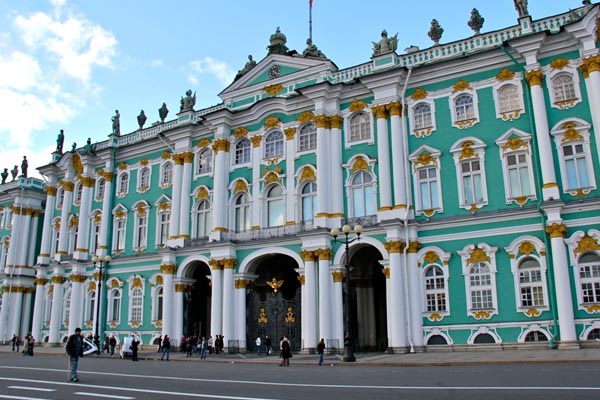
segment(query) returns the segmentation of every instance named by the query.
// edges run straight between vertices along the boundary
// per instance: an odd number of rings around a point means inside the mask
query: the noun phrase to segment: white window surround
[[[549,310],[549,298],[547,278],[547,268],[546,249],[543,241],[533,236],[528,235],[519,237],[512,241],[504,250],[509,254],[511,269],[513,277],[516,311],[523,313],[529,317],[537,317],[543,311]],[[544,302],[543,306],[521,306],[520,266],[522,262],[527,259],[534,259],[538,262],[541,273],[541,279],[540,286],[542,286]]]
[[[410,133],[418,138],[430,136],[431,134],[437,130],[436,118],[435,103],[434,99],[429,94],[426,98],[415,100],[409,99],[407,103],[410,111]],[[420,129],[416,129],[416,125],[415,108],[426,103],[430,107],[431,119],[431,123],[429,127],[424,127]]]
[[[127,280],[127,284],[129,289],[128,294],[128,324],[132,327],[138,327],[143,324],[144,316],[144,305],[145,287],[146,279],[138,274],[132,274]],[[134,312],[134,308],[138,308],[136,312],[139,312],[139,319],[133,320]],[[139,298],[135,296],[135,292],[138,292]],[[140,304],[135,304],[136,301],[140,301]]]
[[[579,72],[575,66],[570,64],[574,63],[570,60],[568,64],[561,69],[557,68],[553,68],[549,65],[544,67],[542,70],[545,75],[545,79],[550,101],[551,107],[556,108],[561,110],[568,109],[573,107],[582,101],[582,96],[580,86]],[[574,95],[574,99],[557,99],[555,92],[555,79],[561,75],[564,75],[568,73],[572,79]]]
[[[75,184],[73,195],[73,204],[76,205],[80,205],[81,203],[82,193],[83,187],[81,182],[77,181]]]
[[[59,187],[57,190],[56,201],[56,208],[60,210],[62,209],[64,201],[64,196],[65,192],[63,187]]]
[[[143,166],[138,169],[137,177],[136,190],[137,193],[143,193],[147,192],[150,188],[152,172],[152,168],[148,166]]]
[[[378,183],[377,176],[374,172],[375,164],[377,163],[377,159],[371,158],[362,152],[351,157],[346,164],[343,164],[342,167],[346,174],[345,182],[344,183],[346,196],[348,204],[348,209],[351,214],[350,218],[355,217],[353,214],[355,209],[353,201],[353,190],[354,186],[353,181],[358,171],[353,169],[357,161],[362,162],[366,162],[366,167],[361,169],[370,175],[372,179],[371,183],[375,197],[375,212],[377,212],[378,196],[377,198],[378,190]]]
[[[473,126],[480,121],[479,112],[479,105],[478,100],[477,91],[469,87],[469,88],[450,94],[449,98],[448,98],[450,110],[452,125],[457,128],[461,129],[465,129],[469,128]],[[457,114],[457,106],[456,102],[460,97],[465,95],[470,96],[472,101],[472,112],[470,116],[462,118],[459,121]]]
[[[506,205],[515,202],[521,206],[529,199],[534,200],[537,198],[533,171],[534,166],[532,162],[531,155],[532,151],[531,146],[531,136],[525,132],[517,129],[511,129],[498,138],[495,143],[498,145],[502,167],[503,178],[506,200]],[[512,194],[510,173],[511,167],[508,162],[508,157],[520,155],[525,157],[525,162],[522,167],[527,166],[527,173],[526,175],[529,180],[530,194],[520,193]],[[522,182],[520,186],[522,191],[524,182]]]
[[[483,326],[485,327],[480,327],[477,329],[472,329],[469,337],[467,341],[467,344],[475,344],[475,339],[481,334],[488,334],[494,338],[496,344],[501,344],[502,340],[500,336],[496,331],[496,329],[491,329],[487,327]]]
[[[523,87],[521,81],[521,74],[515,74],[512,80],[498,81],[493,87],[493,95],[496,114],[497,118],[506,121],[516,120],[517,119],[526,112],[524,104],[524,96]],[[517,96],[516,101],[518,102],[517,107],[511,107],[513,110],[502,110],[502,101],[500,92],[509,85],[516,87]]]
[[[192,207],[192,239],[198,239],[209,236],[212,229],[212,206],[211,202],[207,199],[202,198],[196,200]],[[200,221],[204,222],[203,226],[205,230],[204,235],[199,235]],[[200,207],[204,205],[201,209]]]
[[[207,176],[212,174],[214,169],[214,153],[212,149],[207,147],[196,149],[194,153],[194,167],[193,165],[194,173],[194,179],[195,179],[201,176]],[[203,166],[203,171],[200,171],[201,166]]]
[[[592,190],[596,189],[595,173],[593,167],[592,156],[592,152],[590,144],[590,133],[591,125],[582,119],[576,118],[572,118],[561,121],[553,126],[550,132],[554,139],[556,150],[559,155],[558,160],[560,169],[563,193],[567,193],[576,196],[582,194],[589,194]],[[583,149],[582,155],[584,156],[586,165],[583,172],[587,173],[588,186],[579,188],[571,188],[567,187],[569,183],[567,167],[563,153],[563,147],[572,145],[581,145]]]
[[[117,178],[117,191],[116,195],[118,198],[122,198],[126,196],[128,192],[130,183],[130,173],[127,171],[124,171],[120,172]]]
[[[297,148],[297,152],[302,154],[314,152],[317,147],[317,128],[315,122],[308,122],[298,128],[296,136]]]
[[[123,205],[119,204],[113,209],[112,216],[113,214],[113,229],[112,248],[115,254],[119,254],[125,250],[126,243],[127,227],[127,217],[128,211]]]
[[[427,317],[430,321],[435,322],[440,321],[442,316],[443,317],[447,316],[451,314],[449,290],[449,261],[451,257],[451,253],[443,251],[440,247],[434,246],[428,246],[419,250],[417,256],[418,264],[422,266],[420,277],[420,283],[422,287],[422,291],[423,295],[421,301],[421,310],[423,314],[422,317]],[[442,269],[444,281],[445,304],[446,310],[444,311],[427,311],[426,291],[425,287],[426,281],[425,273],[430,266],[436,266]],[[435,255],[438,259],[433,259]]]
[[[450,151],[453,155],[458,187],[459,203],[459,207],[467,210],[474,211],[488,204],[487,184],[485,162],[485,150],[486,144],[474,137],[462,138],[451,147]],[[464,187],[463,170],[463,163],[470,161],[479,161],[479,174],[481,178],[481,194],[482,200],[474,202],[465,198],[465,193],[467,189]],[[477,175],[477,172],[472,172],[472,176]]]
[[[106,178],[100,177],[96,180],[95,191],[95,200],[98,201],[102,201],[102,200],[104,196],[106,183],[105,179]]]
[[[118,325],[121,320],[122,298],[123,300],[122,291],[122,282],[118,281],[118,287],[113,286],[108,288],[107,301],[107,323],[112,324]],[[115,309],[115,305],[117,305],[119,309]],[[116,299],[119,302],[115,302]]]
[[[565,243],[567,244],[570,264],[575,284],[578,311],[579,310],[585,311],[593,315],[595,311],[591,310],[588,310],[591,304],[583,302],[583,297],[582,284],[580,276],[579,261],[582,256],[588,254],[594,254],[600,257],[600,250],[589,250],[581,251],[580,246],[581,240],[587,237],[591,237],[598,244],[600,244],[600,230],[594,229],[590,229],[587,233],[583,231],[578,231],[574,233],[568,238],[565,239]]]
[[[457,252],[461,257],[462,269],[466,293],[465,293],[467,304],[467,315],[479,320],[484,319],[489,319],[494,315],[498,315],[498,305],[497,296],[496,275],[497,273],[496,258],[497,247],[492,247],[484,243],[481,243],[476,246],[472,244],[466,246],[461,250]],[[478,263],[486,264],[489,269],[490,275],[490,285],[493,308],[483,310],[473,309],[471,295],[471,284],[470,280],[471,274],[471,268]]]
[[[286,144],[285,146],[286,139],[284,134],[282,130],[278,128],[274,128],[264,133],[263,138],[261,142],[262,148],[263,159],[281,158],[285,158],[286,152]]]
[[[534,323],[526,327],[521,327],[521,332],[518,337],[517,340],[518,343],[526,343],[525,339],[526,339],[527,335],[533,332],[539,332],[545,335],[548,341],[553,337],[552,330],[548,324],[541,325],[541,324]]]
[[[153,205],[156,211],[156,218],[155,241],[155,247],[163,247],[166,243],[168,239],[169,234],[169,230],[171,210],[171,199],[164,195],[162,195]],[[167,232],[160,232],[164,229]],[[163,228],[163,222],[165,226]]]
[[[164,189],[168,188],[172,186],[174,170],[174,165],[173,161],[169,160],[165,160],[160,166],[160,177],[159,184],[160,188]]]
[[[252,153],[253,145],[248,137],[243,137],[236,141],[235,141],[232,147],[233,151],[231,151],[231,164],[232,168],[246,167],[250,167],[252,162]]]
[[[441,151],[426,145],[425,144],[409,155],[408,159],[411,163],[413,178],[413,188],[415,200],[415,211],[417,215],[423,215],[430,217],[435,213],[443,213],[443,200],[441,178],[441,164],[439,160],[441,155]],[[427,209],[422,208],[423,202],[421,198],[420,183],[418,176],[418,174],[421,169],[434,167],[437,172],[437,178],[436,182],[438,207]]]
[[[148,237],[149,231],[149,213],[150,205],[145,201],[140,201],[133,205],[134,220],[133,243],[133,250],[136,252],[140,252],[147,248]],[[144,218],[145,222],[143,226],[140,226],[140,219]],[[140,239],[140,233],[145,235]],[[141,231],[145,230],[145,232]]]
[[[164,307],[164,291],[162,285],[155,285],[152,290],[152,322],[161,321],[163,319],[161,315],[163,311],[159,309],[162,298],[162,304]]]
[[[343,119],[344,148],[349,149],[353,146],[360,144],[375,144],[375,131],[374,127],[375,121],[373,114],[368,107],[362,110],[357,112],[352,112],[348,109],[345,109],[341,112]],[[350,141],[350,121],[357,113],[365,113],[367,118],[369,122],[369,138],[361,140],[354,141]]]

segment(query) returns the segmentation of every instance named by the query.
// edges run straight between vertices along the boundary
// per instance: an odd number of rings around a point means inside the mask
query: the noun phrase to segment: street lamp
[[[112,259],[109,255],[99,255],[101,256],[94,255],[92,258],[92,262],[93,262],[98,271],[97,285],[96,302],[96,314],[95,327],[94,342],[97,347],[98,355],[100,352],[100,344],[99,329],[100,311],[101,289],[102,284],[104,267],[108,265]]]
[[[344,341],[344,349],[345,353],[343,357],[343,362],[352,362],[356,361],[354,354],[354,329],[350,304],[351,299],[350,290],[350,275],[349,252],[349,244],[355,241],[359,241],[363,228],[361,225],[355,225],[354,230],[348,225],[344,225],[341,232],[345,235],[345,239],[338,240],[338,236],[341,231],[337,228],[333,228],[330,233],[332,236],[335,242],[339,242],[345,245],[345,264],[346,274],[345,278],[346,302],[345,334]],[[356,234],[355,238],[350,239],[349,236],[352,231]]]

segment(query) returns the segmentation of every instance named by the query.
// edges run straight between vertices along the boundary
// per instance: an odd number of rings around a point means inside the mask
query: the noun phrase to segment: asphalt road
[[[80,383],[67,383],[67,360],[65,356],[47,355],[24,357],[13,354],[0,354],[0,399],[141,399],[146,400],[163,399],[226,399],[245,400],[270,399],[275,400],[326,399],[498,399],[600,399],[600,363],[528,364],[471,366],[382,367],[378,366],[324,366],[292,365],[288,368],[275,365],[263,365],[235,363],[133,361],[107,358],[85,358],[80,361],[79,371]]]

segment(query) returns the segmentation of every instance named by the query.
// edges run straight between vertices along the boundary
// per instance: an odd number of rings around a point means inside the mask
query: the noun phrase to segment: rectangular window
[[[484,201],[482,181],[482,177],[479,160],[469,160],[461,163],[461,169],[463,184],[463,193],[465,205],[482,203]]]
[[[529,167],[525,153],[516,153],[507,155],[507,162],[510,192],[509,197],[512,198],[527,196],[533,194],[529,174]]]
[[[147,218],[144,214],[144,216],[138,216],[137,219],[137,233],[136,242],[134,246],[134,247],[138,248],[147,246],[146,245],[147,239]]]
[[[422,168],[418,170],[418,182],[420,197],[420,209],[423,210],[435,209],[439,208],[438,182],[437,181],[437,169],[433,167],[429,168]]]
[[[170,213],[161,213],[159,216],[159,224],[160,222],[159,231],[160,235],[159,240],[159,244],[162,245],[166,244],[169,236]]]
[[[125,248],[125,235],[126,221],[124,220],[120,219],[116,221],[116,223],[115,242],[117,251],[118,250],[124,250]]]

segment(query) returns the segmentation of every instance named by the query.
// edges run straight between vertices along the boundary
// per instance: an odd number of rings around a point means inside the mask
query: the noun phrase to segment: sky
[[[111,118],[118,108],[121,115],[121,135],[138,130],[137,116],[143,109],[148,118],[146,127],[159,120],[158,110],[164,101],[170,111],[167,120],[175,118],[181,98],[189,88],[197,94],[196,110],[222,103],[217,95],[231,83],[250,55],[258,62],[266,57],[270,36],[278,26],[287,38],[287,47],[302,52],[309,34],[309,0],[231,0],[227,1],[175,0],[170,2],[151,0],[104,0],[100,1],[40,0],[0,0],[0,169],[21,165],[22,156],[27,156],[30,176],[40,176],[36,168],[50,163],[60,129],[65,131],[64,150],[70,150],[74,142],[81,148],[89,137],[94,143],[106,140],[111,130]],[[314,44],[341,69],[368,62],[372,54],[372,41],[378,41],[382,30],[386,29],[391,36],[398,33],[398,54],[413,44],[424,50],[433,44],[427,34],[432,20],[436,18],[444,30],[440,44],[471,37],[473,33],[467,24],[474,6],[485,19],[482,34],[517,24],[518,15],[511,0],[440,0],[418,1],[394,0],[314,0],[312,8],[312,36]],[[562,13],[581,6],[581,0],[529,0],[529,12],[534,20]]]

